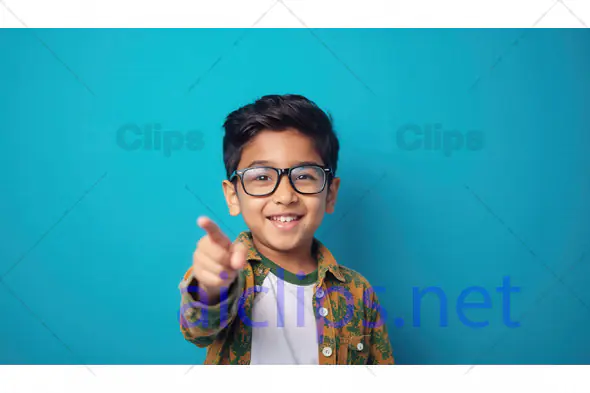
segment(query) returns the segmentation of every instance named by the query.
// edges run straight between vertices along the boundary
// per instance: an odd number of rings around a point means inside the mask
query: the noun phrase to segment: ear
[[[230,215],[235,216],[240,215],[240,209],[239,200],[236,189],[233,183],[228,180],[224,180],[222,184],[223,190],[225,196],[226,202],[228,206]],[[236,184],[240,184],[237,181]]]
[[[334,211],[337,197],[340,184],[340,178],[336,177],[332,179],[331,184],[328,190],[326,204],[326,212],[330,214],[332,214]]]

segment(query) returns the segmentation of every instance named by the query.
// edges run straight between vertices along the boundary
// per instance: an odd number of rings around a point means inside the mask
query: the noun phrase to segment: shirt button
[[[323,297],[325,293],[323,289],[322,288],[318,288],[316,292],[316,296],[317,298],[321,298]]]
[[[332,349],[329,347],[324,347],[322,351],[323,355],[327,357],[331,356],[332,352]]]
[[[357,345],[357,349],[358,351],[362,351],[364,347],[362,343],[358,343]]]
[[[323,317],[324,317],[328,314],[328,310],[326,308],[322,307],[319,310],[319,314]]]

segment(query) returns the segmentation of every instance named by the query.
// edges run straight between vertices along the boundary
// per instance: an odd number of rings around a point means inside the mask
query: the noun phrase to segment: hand
[[[236,278],[239,272],[246,264],[246,257],[247,249],[241,244],[233,244],[230,240],[213,221],[206,217],[199,217],[196,224],[207,232],[199,241],[193,256],[193,264],[192,268],[193,274],[199,283],[199,287],[207,293],[207,304],[214,304],[218,302],[220,293],[222,288],[228,288]]]

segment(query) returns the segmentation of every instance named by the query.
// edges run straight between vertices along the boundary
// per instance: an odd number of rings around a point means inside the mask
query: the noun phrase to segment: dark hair
[[[324,112],[313,102],[301,95],[288,94],[286,95],[266,95],[260,98],[253,103],[244,106],[230,113],[224,123],[225,134],[223,140],[223,156],[227,177],[237,168],[244,146],[262,130],[279,131],[284,131],[289,128],[293,128],[310,137],[318,153],[324,162],[324,165],[332,169],[334,176],[336,172],[339,148],[339,143],[332,124],[333,120],[331,115]]]

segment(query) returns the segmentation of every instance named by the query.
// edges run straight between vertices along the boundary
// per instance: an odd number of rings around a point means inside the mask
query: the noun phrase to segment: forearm
[[[237,315],[237,306],[239,299],[239,295],[243,292],[244,280],[242,276],[238,275],[235,281],[227,289],[211,293],[199,287],[197,280],[191,274],[180,283],[179,288],[181,292],[181,304],[179,316],[180,328],[183,335],[187,340],[199,346],[206,346],[210,344],[221,331],[229,326],[235,319]]]

